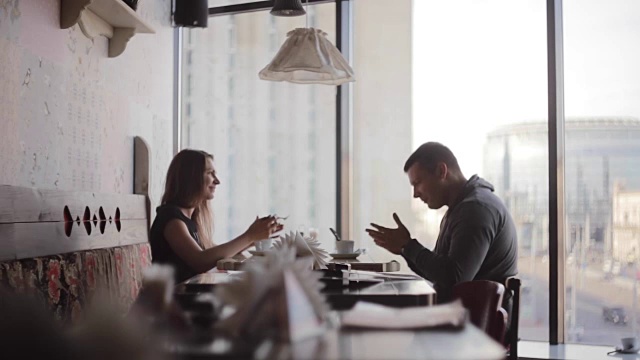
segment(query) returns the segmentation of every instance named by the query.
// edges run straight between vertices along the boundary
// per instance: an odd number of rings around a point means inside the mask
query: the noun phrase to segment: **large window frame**
[[[565,343],[565,250],[565,226],[564,151],[564,131],[565,121],[564,110],[563,31],[562,0],[547,0],[547,46],[548,80],[548,148],[549,180],[549,341],[552,345]]]
[[[548,80],[548,142],[549,194],[549,344],[561,344],[565,342],[564,306],[565,302],[565,212],[564,163],[565,159],[564,146],[565,136],[563,50],[563,35],[562,0],[547,0],[547,58]],[[348,83],[336,87],[336,111],[335,115],[336,127],[336,223],[338,232],[345,238],[351,238],[354,232],[352,214],[354,209],[352,184],[353,148],[352,86]],[[351,61],[353,40],[351,4],[355,0],[304,0],[308,6],[325,3],[336,3],[336,45],[347,60]],[[173,122],[174,134],[173,149],[176,154],[181,148],[181,89],[182,29],[176,28],[174,32],[174,117]],[[258,1],[208,8],[209,17],[267,10],[273,6],[272,1]]]

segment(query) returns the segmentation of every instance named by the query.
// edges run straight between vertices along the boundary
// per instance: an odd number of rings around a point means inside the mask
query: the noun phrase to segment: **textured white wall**
[[[85,37],[77,25],[69,29],[61,30],[59,24],[60,0],[0,0],[0,169],[0,184],[100,192],[131,193],[133,189],[133,136],[142,136],[150,145],[153,156],[151,195],[155,200],[159,199],[164,175],[172,155],[173,30],[170,25],[170,0],[141,0],[137,11],[155,30],[156,34],[137,34],[132,38],[123,54],[116,58],[107,58],[107,38],[101,37],[92,40]]]

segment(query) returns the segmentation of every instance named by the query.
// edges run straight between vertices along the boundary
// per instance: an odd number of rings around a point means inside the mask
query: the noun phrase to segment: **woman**
[[[174,265],[176,281],[181,282],[195,275],[209,270],[215,267],[218,260],[234,256],[253,245],[255,241],[269,238],[272,234],[281,230],[282,226],[273,215],[256,219],[243,234],[224,244],[215,246],[212,241],[212,216],[208,203],[214,196],[216,186],[220,184],[213,165],[213,156],[203,151],[184,149],[173,158],[168,170],[164,192],[161,204],[157,209],[157,214],[150,231],[150,240],[153,262]]]

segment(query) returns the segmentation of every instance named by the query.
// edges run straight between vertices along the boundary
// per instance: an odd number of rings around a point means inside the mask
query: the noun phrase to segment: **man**
[[[445,146],[439,143],[430,142],[422,145],[409,157],[405,164],[404,169],[413,188],[413,197],[421,199],[430,209],[438,209],[446,205],[448,209],[440,225],[440,232],[433,252],[422,246],[411,234],[394,212],[393,216],[398,228],[388,228],[372,223],[373,229],[366,230],[378,245],[395,254],[402,255],[411,269],[419,275],[433,282],[438,293],[439,303],[450,300],[452,286],[458,283],[473,280],[490,280],[502,283],[509,277],[517,274],[517,238],[514,223],[504,203],[493,193],[494,189],[492,185],[476,175],[467,180],[464,176],[453,153]]]

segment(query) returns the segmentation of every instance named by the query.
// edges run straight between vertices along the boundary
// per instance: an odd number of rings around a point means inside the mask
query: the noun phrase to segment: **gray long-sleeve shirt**
[[[449,300],[451,289],[456,283],[473,280],[490,280],[504,283],[505,279],[517,274],[517,233],[512,219],[504,203],[493,193],[494,189],[490,183],[475,175],[469,179],[457,201],[448,209],[441,223],[439,235],[433,252],[423,246],[414,238],[403,248],[402,254],[413,271],[435,284],[439,302]]]

